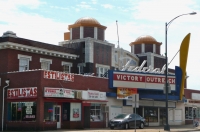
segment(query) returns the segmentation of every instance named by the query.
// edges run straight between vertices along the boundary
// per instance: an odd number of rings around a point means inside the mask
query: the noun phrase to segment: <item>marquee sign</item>
[[[144,60],[142,64],[139,66],[132,66],[130,65],[131,61],[130,59],[123,67],[124,68],[120,70],[123,71],[129,71],[136,72],[149,73],[164,74],[165,70],[166,70],[166,66],[165,65],[161,68],[163,69],[157,68],[153,68],[150,64],[149,67],[144,67],[145,63],[146,65],[146,60]]]
[[[49,79],[61,80],[65,81],[69,81],[74,82],[74,74],[72,73],[59,72],[55,71],[44,71],[44,78]]]
[[[27,87],[23,88],[11,88],[7,89],[7,98],[9,99],[24,98],[37,97],[37,87]]]
[[[63,88],[54,88],[44,87],[44,97],[55,97],[70,98],[75,98],[74,91],[74,90]]]
[[[165,76],[160,74],[144,74],[138,73],[117,71],[113,71],[109,76],[110,76],[109,79],[110,87],[118,87],[135,88],[150,89],[163,90],[163,89],[165,82]],[[171,90],[175,90],[175,80],[176,80],[174,75],[168,75],[168,82],[170,83],[171,89]]]

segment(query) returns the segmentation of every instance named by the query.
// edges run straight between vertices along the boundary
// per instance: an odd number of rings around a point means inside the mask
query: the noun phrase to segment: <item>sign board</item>
[[[55,71],[44,71],[44,78],[49,79],[61,80],[65,81],[69,81],[74,82],[74,74],[72,73],[59,72]]]
[[[44,87],[44,97],[54,97],[69,98],[75,98],[75,94],[74,96],[75,91],[70,89],[62,88],[56,88]]]
[[[7,89],[7,98],[10,99],[25,98],[30,98],[37,97],[37,87],[27,87],[25,88],[11,88]]]
[[[112,80],[110,80],[110,87],[121,87],[132,88],[134,86],[135,88],[150,89],[159,90],[163,90],[163,88],[165,81],[165,75],[157,74],[144,74],[138,73],[117,71],[113,71]],[[171,90],[175,90],[175,75],[172,75],[168,76],[168,82],[170,83],[171,89]]]
[[[139,108],[139,94],[133,94],[132,97],[132,107]]]
[[[82,94],[82,99],[87,100],[107,100],[106,93],[107,92],[101,92],[93,90],[89,90],[85,91],[83,89]]]
[[[119,87],[121,88],[117,88],[117,99],[128,99],[128,96],[131,96],[133,94],[137,94],[137,89],[135,88],[125,88]]]

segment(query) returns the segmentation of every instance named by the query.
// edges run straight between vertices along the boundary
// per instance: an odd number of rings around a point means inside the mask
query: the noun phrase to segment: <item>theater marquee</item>
[[[163,89],[165,82],[165,75],[157,74],[150,74],[138,73],[122,71],[112,71],[109,76],[109,85],[111,88],[114,87],[118,87],[135,88],[148,89],[163,90]],[[175,75],[168,75],[168,80],[170,84],[171,88],[171,90],[175,90],[175,84],[176,84],[175,80]]]

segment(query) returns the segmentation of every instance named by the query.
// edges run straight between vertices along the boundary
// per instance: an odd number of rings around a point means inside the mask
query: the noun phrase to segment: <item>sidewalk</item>
[[[135,129],[130,129],[124,130],[116,129],[112,130],[108,128],[104,128],[94,129],[90,128],[92,129],[70,129],[62,130],[64,129],[60,130],[48,131],[42,131],[45,132],[135,132]],[[193,125],[182,125],[184,126],[179,125],[177,126],[170,126],[170,132],[189,132],[198,131],[200,132],[200,126],[198,127],[193,127]],[[136,132],[167,132],[163,130],[165,129],[164,128],[163,126],[160,126],[156,127],[145,127],[144,129],[140,129],[138,128],[137,127]]]
[[[110,128],[100,128],[92,129],[94,128],[84,129],[64,129],[56,130],[40,131],[41,132],[167,132],[165,131],[164,131],[164,127],[162,126],[158,126],[154,127],[146,127],[143,129],[138,129],[140,128],[134,129],[128,129],[124,130],[118,129],[111,130]],[[199,127],[195,127],[192,125],[178,125],[176,126],[170,126],[170,132],[192,132],[197,131],[195,132],[200,132],[200,125]],[[7,132],[29,132],[27,131],[4,131]],[[34,132],[39,132],[37,131],[31,131]]]

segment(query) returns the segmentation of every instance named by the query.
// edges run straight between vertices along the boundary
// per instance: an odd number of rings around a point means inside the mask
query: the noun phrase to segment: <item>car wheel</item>
[[[124,129],[129,129],[129,124],[127,122],[124,126]]]
[[[143,129],[144,128],[144,124],[145,123],[141,122],[139,127],[141,128],[139,129]]]
[[[114,129],[114,127],[110,127],[110,129]]]

